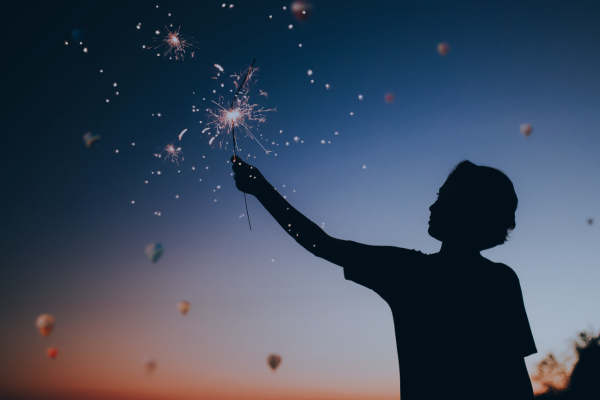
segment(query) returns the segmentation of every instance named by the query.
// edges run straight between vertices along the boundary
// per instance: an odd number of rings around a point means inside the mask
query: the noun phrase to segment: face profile
[[[505,242],[508,235],[516,226],[514,214],[517,208],[518,200],[511,181],[505,174],[498,170],[490,167],[478,166],[468,161],[463,161],[456,166],[438,192],[438,197],[429,209],[431,213],[430,218],[428,232],[430,236],[444,243],[450,243],[467,248],[474,248],[480,251],[494,247]]]

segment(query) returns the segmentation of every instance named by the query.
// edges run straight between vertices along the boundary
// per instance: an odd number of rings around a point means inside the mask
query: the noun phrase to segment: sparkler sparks
[[[163,162],[167,160],[167,159],[171,159],[171,161],[177,163],[178,166],[178,163],[179,157],[182,152],[182,151],[181,147],[178,147],[174,146],[174,143],[169,143],[171,144],[167,144],[163,149],[163,152],[154,154],[156,157],[161,158],[164,156],[164,160]]]
[[[217,140],[220,148],[226,147],[225,138],[231,135],[234,145],[234,150],[237,150],[236,140],[233,136],[235,128],[240,128],[247,136],[256,141],[267,154],[270,152],[264,148],[257,137],[252,132],[255,123],[257,126],[266,121],[264,113],[270,111],[275,111],[275,109],[266,109],[255,104],[250,103],[250,97],[249,93],[252,87],[251,81],[252,75],[259,69],[255,68],[251,68],[245,71],[247,78],[240,86],[238,82],[243,73],[231,75],[234,84],[239,93],[231,105],[224,102],[224,98],[221,95],[218,102],[212,101],[216,105],[216,109],[208,109],[208,116],[207,127],[202,131],[203,133],[212,128],[216,131],[209,141],[210,146]],[[267,93],[261,90],[259,94],[267,97]],[[210,131],[207,135],[211,135]]]
[[[154,47],[156,48],[165,47],[165,51],[163,55],[165,58],[168,54],[172,54],[175,56],[175,60],[184,59],[185,49],[189,47],[194,47],[191,41],[182,37],[179,33],[180,27],[177,28],[177,30],[171,31],[165,26],[168,33],[164,36],[160,38],[155,38],[155,42],[159,42],[160,44]],[[159,34],[161,33],[158,30],[154,33]]]

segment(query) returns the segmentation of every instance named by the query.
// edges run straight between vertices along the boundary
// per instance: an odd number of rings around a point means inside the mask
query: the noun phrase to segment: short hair
[[[473,214],[474,220],[477,224],[477,244],[480,250],[488,249],[502,244],[508,239],[509,235],[516,227],[515,214],[518,204],[518,199],[512,182],[504,173],[497,169],[485,166],[478,166],[467,160],[463,160],[452,170],[448,177],[458,184],[460,192]]]

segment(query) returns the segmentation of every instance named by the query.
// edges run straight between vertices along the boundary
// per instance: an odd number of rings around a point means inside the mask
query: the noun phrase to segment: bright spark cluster
[[[193,43],[186,39],[181,36],[179,32],[180,28],[179,26],[177,30],[171,31],[166,27],[168,33],[162,37],[158,38],[155,38],[155,42],[161,43],[155,47],[156,49],[164,47],[165,51],[163,55],[165,57],[170,54],[173,54],[175,60],[184,59],[185,53],[185,49],[189,47],[193,47]],[[158,30],[154,33],[159,34],[161,33]]]
[[[212,101],[216,105],[215,109],[208,109],[208,119],[206,127],[202,132],[212,137],[208,140],[210,145],[214,145],[218,144],[220,148],[226,147],[227,142],[224,140],[231,135],[233,128],[239,130],[236,134],[236,139],[240,138],[240,130],[248,137],[256,141],[267,154],[271,151],[266,150],[259,140],[253,133],[254,124],[258,125],[266,121],[264,113],[270,111],[274,111],[274,109],[266,109],[255,104],[251,104],[249,95],[252,85],[250,84],[252,75],[257,69],[251,70],[245,84],[240,91],[232,107],[231,104],[226,102],[222,95],[218,102]],[[234,79],[234,84],[237,90],[239,80],[245,73],[231,75]],[[266,92],[261,91],[261,95],[267,96]]]

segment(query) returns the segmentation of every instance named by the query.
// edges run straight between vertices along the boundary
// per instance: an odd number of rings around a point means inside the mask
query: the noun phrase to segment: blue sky
[[[0,366],[21,378],[0,380],[2,390],[17,390],[38,353],[33,321],[39,313],[52,312],[63,327],[54,338],[66,349],[75,342],[83,349],[90,329],[112,346],[127,346],[122,359],[133,360],[153,351],[175,362],[165,370],[178,375],[184,346],[202,338],[207,366],[222,357],[240,359],[234,372],[241,382],[256,382],[253,363],[272,351],[281,353],[290,378],[279,382],[282,390],[304,387],[340,393],[352,389],[394,397],[397,393],[398,374],[391,314],[386,304],[372,292],[344,279],[340,268],[308,255],[288,238],[254,198],[247,198],[253,231],[248,229],[242,195],[235,190],[228,161],[232,150],[211,149],[201,132],[207,115],[191,111],[193,105],[204,110],[217,87],[215,62],[228,72],[244,70],[256,57],[255,90],[264,89],[270,96],[257,98],[261,105],[276,109],[259,128],[274,152],[267,156],[250,139],[240,138],[241,150],[294,205],[333,236],[368,243],[414,248],[432,254],[440,244],[427,235],[428,208],[453,165],[464,159],[501,169],[513,180],[519,200],[517,227],[507,244],[483,253],[489,259],[510,265],[520,277],[525,303],[539,354],[527,358],[529,369],[548,351],[566,349],[568,338],[584,329],[598,327],[598,226],[585,221],[599,218],[600,68],[598,48],[600,6],[592,2],[527,1],[486,2],[314,2],[314,13],[304,24],[293,19],[286,2],[237,2],[231,10],[214,1],[199,4],[130,2],[125,5],[75,2],[12,10],[11,32],[19,32],[19,43],[8,43],[9,71],[4,77],[5,142],[2,246],[6,261],[0,271],[0,321],[11,328],[0,333],[0,348],[9,355]],[[153,31],[172,23],[197,43],[194,57],[181,61],[169,60],[141,48],[152,43]],[[175,303],[184,299],[192,301],[190,329],[179,340],[173,330]],[[185,129],[181,143],[184,158],[178,165],[152,156]],[[165,245],[164,257],[154,265],[145,258],[144,247],[155,240]],[[80,139],[87,130],[101,134],[100,146],[90,152]],[[450,44],[450,53],[442,58],[435,49],[442,40]],[[522,123],[532,123],[533,134],[526,139],[518,130]],[[224,379],[230,365],[215,367],[214,379]],[[70,37],[76,27],[84,32],[81,46]],[[394,93],[394,103],[384,102],[385,93]],[[56,378],[56,391],[69,386]],[[296,135],[305,143],[292,143]]]

